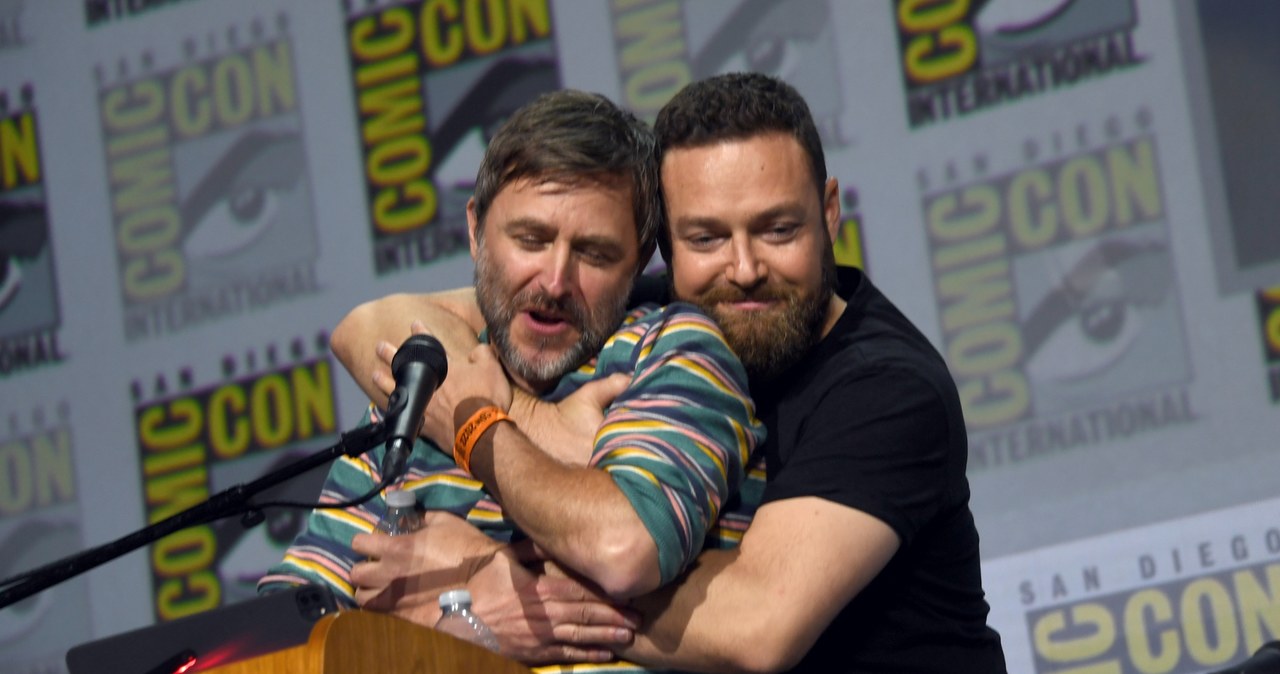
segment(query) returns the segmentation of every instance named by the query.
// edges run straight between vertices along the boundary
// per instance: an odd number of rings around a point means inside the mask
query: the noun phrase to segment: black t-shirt
[[[780,380],[752,388],[760,417],[767,427],[765,503],[794,497],[816,496],[862,511],[888,524],[898,535],[901,546],[884,570],[840,612],[797,669],[801,671],[999,673],[1006,671],[999,635],[985,624],[989,609],[981,585],[978,534],[968,505],[967,436],[956,388],[943,360],[928,341],[859,270],[844,267],[839,271],[840,295],[848,305],[832,331]]]
[[[989,609],[981,585],[978,534],[968,505],[967,436],[955,386],[943,360],[929,342],[858,269],[839,269],[840,295],[848,305],[832,331],[787,373],[776,381],[752,386],[759,416],[768,428],[765,451],[767,479],[764,502],[814,495],[864,512],[888,524],[900,538],[900,549],[880,574],[839,613],[795,671],[902,673],[1002,673],[1006,671],[999,635],[985,623]],[[650,279],[636,285],[635,298],[665,301],[666,281]]]

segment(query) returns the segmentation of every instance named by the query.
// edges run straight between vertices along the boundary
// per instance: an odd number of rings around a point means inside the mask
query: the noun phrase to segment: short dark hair
[[[659,163],[664,153],[677,148],[704,146],[727,140],[739,140],[770,132],[781,132],[793,136],[808,156],[818,198],[822,202],[827,175],[824,154],[819,134],[808,105],[795,88],[780,79],[758,73],[727,73],[690,83],[677,93],[659,112],[654,125]],[[664,226],[659,233],[658,244],[665,260],[670,261],[670,235]]]
[[[545,93],[519,109],[504,123],[489,142],[478,171],[474,193],[478,237],[482,235],[485,215],[501,188],[516,180],[531,179],[539,182],[558,181],[571,183],[628,180],[632,187],[632,204],[641,256],[638,265],[642,268],[652,252],[663,214],[654,136],[646,124],[602,95],[568,89]]]

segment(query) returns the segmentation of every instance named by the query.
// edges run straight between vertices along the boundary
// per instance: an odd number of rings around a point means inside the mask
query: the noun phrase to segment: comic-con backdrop
[[[0,577],[117,538],[332,443],[359,418],[366,402],[328,351],[327,333],[351,306],[393,291],[427,291],[470,283],[463,210],[486,139],[513,109],[544,91],[566,86],[601,92],[649,119],[683,83],[719,72],[748,69],[781,75],[808,97],[841,189],[845,224],[836,246],[839,260],[863,266],[945,354],[963,397],[971,444],[969,470],[982,540],[986,587],[1013,672],[1194,673],[1239,661],[1280,634],[1280,240],[1272,205],[1280,185],[1280,3],[1140,0],[580,1],[526,0],[0,0]],[[243,600],[299,527],[299,514],[279,511],[251,530],[232,520],[189,528],[0,612],[0,671],[59,672],[71,645]],[[320,474],[290,483],[289,496],[314,496]]]

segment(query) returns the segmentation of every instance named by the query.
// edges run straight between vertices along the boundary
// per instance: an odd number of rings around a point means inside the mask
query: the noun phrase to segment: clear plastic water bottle
[[[439,598],[439,604],[442,610],[442,615],[435,625],[434,629],[470,642],[475,643],[494,652],[500,652],[497,638],[478,616],[470,611],[471,597],[468,590],[458,589],[442,593]]]
[[[395,490],[387,493],[386,498],[387,510],[377,526],[377,530],[392,536],[408,534],[422,527],[422,519],[416,508],[416,498],[413,492],[404,490]]]

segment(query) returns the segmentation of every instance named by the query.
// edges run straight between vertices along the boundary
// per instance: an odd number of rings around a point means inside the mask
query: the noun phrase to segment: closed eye
[[[698,249],[707,249],[713,246],[717,242],[723,238],[719,235],[704,232],[689,235],[685,237],[685,241],[693,248]]]
[[[798,223],[785,222],[786,223],[775,223],[767,227],[764,234],[768,239],[775,242],[788,240],[792,238],[798,233],[800,226]]]
[[[592,266],[603,267],[617,263],[623,257],[623,253],[619,250],[611,246],[603,245],[593,245],[590,244],[577,247],[577,252],[586,263]]]

